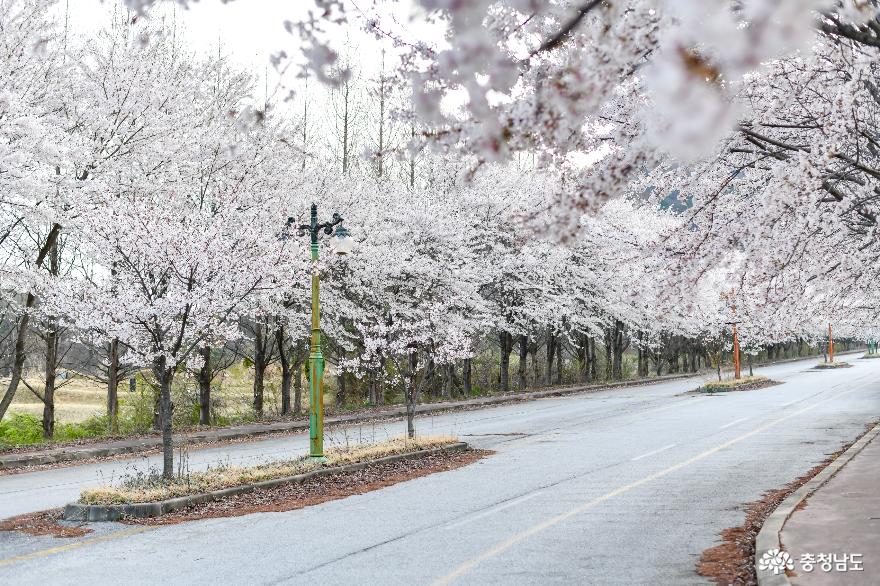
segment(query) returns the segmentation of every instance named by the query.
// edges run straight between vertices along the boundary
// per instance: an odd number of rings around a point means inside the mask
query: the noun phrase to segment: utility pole
[[[834,358],[834,347],[833,338],[832,325],[833,324],[829,323],[828,328],[828,362],[833,364]]]

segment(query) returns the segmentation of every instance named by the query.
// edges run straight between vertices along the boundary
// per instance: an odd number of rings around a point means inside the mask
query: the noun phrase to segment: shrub
[[[151,388],[146,385],[139,385],[136,393],[129,393],[120,397],[120,410],[118,418],[119,432],[124,435],[149,432],[152,428],[155,404],[155,398]]]
[[[94,415],[81,422],[65,424],[56,424],[54,441],[67,441],[98,437],[106,436],[108,433],[109,420],[107,415]]]
[[[0,422],[0,444],[7,446],[16,446],[40,443],[43,441],[42,432],[42,421],[32,414],[19,413],[15,413]]]

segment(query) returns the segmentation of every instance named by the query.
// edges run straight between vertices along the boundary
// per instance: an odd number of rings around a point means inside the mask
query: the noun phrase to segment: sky
[[[281,81],[285,86],[297,88],[303,83],[295,78],[297,70],[291,69],[282,80],[270,64],[270,56],[282,50],[294,58],[299,54],[299,38],[283,29],[286,19],[295,22],[305,17],[314,4],[312,0],[197,0],[185,8],[174,2],[167,1],[151,9],[150,17],[177,23],[177,30],[190,48],[201,53],[216,53],[219,43],[221,51],[260,79],[258,86],[269,88],[269,93],[280,96],[286,93],[275,90]],[[90,33],[109,23],[114,10],[125,10],[122,0],[59,0],[58,10],[67,12],[71,32]],[[382,47],[373,37],[354,26],[346,30],[334,30],[332,36],[338,39],[338,48],[343,49],[347,40],[356,47],[358,66],[369,76],[378,71]],[[399,22],[409,23],[413,10],[411,0],[391,3],[395,19]],[[420,36],[431,33],[419,29]],[[387,43],[388,52],[393,51]]]

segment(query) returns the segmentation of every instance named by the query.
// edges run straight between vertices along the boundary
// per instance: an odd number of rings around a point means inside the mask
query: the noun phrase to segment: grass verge
[[[452,436],[428,436],[409,439],[402,437],[379,443],[331,448],[325,452],[326,462],[317,462],[305,456],[290,460],[273,462],[250,467],[220,466],[201,472],[182,474],[170,480],[165,480],[157,470],[124,477],[117,486],[106,486],[82,491],[79,503],[94,505],[108,505],[152,502],[208,492],[306,473],[322,467],[332,467],[375,460],[387,456],[404,454],[451,444],[458,440]]]

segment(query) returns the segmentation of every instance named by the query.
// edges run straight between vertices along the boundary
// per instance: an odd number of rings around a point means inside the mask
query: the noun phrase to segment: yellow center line
[[[130,536],[154,529],[156,528],[152,526],[137,526],[131,528],[115,532],[110,534],[74,542],[56,547],[45,549],[0,560],[0,567],[16,563],[49,556],[57,553],[61,553],[89,545]]]
[[[855,391],[860,387],[854,387],[770,422],[686,460],[626,485],[620,487],[546,520],[512,536],[459,566],[450,573],[432,582],[433,586],[446,585],[470,571],[481,563],[498,555],[530,537],[548,529],[608,500],[677,471],[717,453],[783,422],[813,409],[820,405]]]

